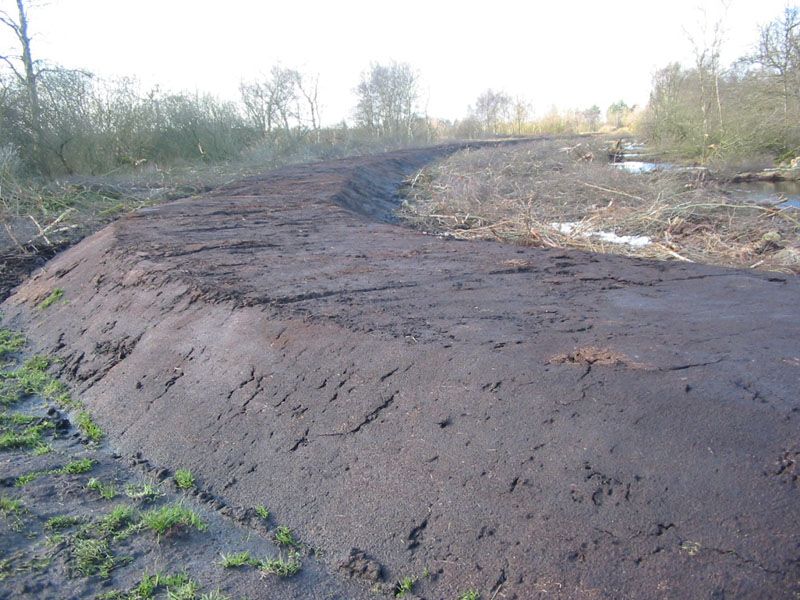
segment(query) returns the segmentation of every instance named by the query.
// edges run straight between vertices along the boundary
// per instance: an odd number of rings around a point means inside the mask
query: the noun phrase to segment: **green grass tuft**
[[[106,500],[112,500],[116,495],[116,487],[112,484],[105,484],[96,478],[93,477],[89,479],[86,485],[87,488],[98,493],[100,497]]]
[[[142,522],[144,526],[160,536],[175,529],[181,527],[192,528],[202,531],[206,530],[207,526],[195,512],[179,504],[174,504],[161,507],[145,512],[142,516]]]
[[[47,520],[44,527],[49,530],[56,531],[70,528],[83,522],[83,518],[69,515],[58,515]]]
[[[87,577],[98,573],[103,578],[108,578],[112,569],[115,567],[115,559],[110,549],[108,541],[101,539],[94,539],[92,538],[84,539],[79,538],[74,540],[72,547],[72,555],[75,561],[78,572]]]
[[[458,600],[480,600],[480,593],[474,589],[470,589],[459,595]]]
[[[60,288],[55,288],[44,300],[39,303],[38,308],[44,310],[48,308],[63,298],[64,294],[64,290]]]
[[[125,494],[128,498],[139,501],[147,502],[151,502],[165,494],[156,485],[149,483],[142,483],[140,484],[130,484],[125,487]]]
[[[26,342],[25,338],[22,334],[6,329],[0,329],[0,359],[4,358],[8,355],[17,352],[23,348]]]
[[[69,463],[62,468],[56,471],[56,474],[81,474],[86,473],[92,470],[95,464],[94,460],[88,458],[84,458]]]
[[[260,560],[252,558],[249,551],[244,551],[232,554],[221,554],[221,558],[220,565],[224,568],[235,568],[247,565],[250,566],[260,566],[261,562]]]
[[[90,441],[97,443],[103,439],[104,435],[102,430],[94,421],[91,415],[87,411],[82,411],[78,413],[76,421],[79,429]]]
[[[293,533],[289,527],[285,526],[280,526],[276,529],[275,536],[275,541],[279,544],[284,546],[297,547],[301,544],[299,542],[295,537]]]
[[[18,499],[8,498],[4,496],[0,496],[0,513],[4,516],[19,514],[24,510],[24,504]]]
[[[270,516],[270,512],[264,505],[260,505],[255,507],[255,511],[258,516],[265,521],[269,521]]]
[[[300,553],[293,552],[288,555],[286,559],[280,556],[275,558],[265,560],[260,563],[259,568],[263,573],[272,574],[281,577],[290,577],[297,574],[301,570],[302,564],[300,558]]]
[[[113,509],[99,520],[97,527],[100,533],[104,535],[111,535],[122,531],[124,527],[134,524],[138,521],[138,513],[133,507],[126,505],[119,505]]]
[[[395,592],[394,594],[396,598],[401,598],[412,592],[416,581],[413,577],[406,576],[395,585]]]
[[[178,488],[184,490],[188,490],[194,488],[196,484],[195,478],[191,471],[187,469],[178,469],[175,473],[174,480]]]

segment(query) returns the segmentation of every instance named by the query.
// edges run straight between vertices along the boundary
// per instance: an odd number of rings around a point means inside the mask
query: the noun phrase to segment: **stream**
[[[734,202],[745,202],[766,205],[774,205],[780,208],[800,209],[800,181],[780,181],[774,182],[755,181],[725,184],[722,188]],[[659,171],[672,170],[692,170],[698,167],[680,167],[671,163],[655,161],[652,155],[647,154],[644,144],[634,143],[623,145],[621,154],[616,155],[610,164],[613,168],[618,168],[634,174],[646,174]]]

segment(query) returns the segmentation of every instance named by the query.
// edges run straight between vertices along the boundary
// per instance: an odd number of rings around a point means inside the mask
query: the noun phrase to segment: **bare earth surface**
[[[320,563],[337,581],[355,570],[338,568],[354,547],[380,562],[385,583],[431,570],[413,589],[422,598],[452,598],[472,587],[485,598],[793,598],[800,592],[800,302],[800,282],[791,276],[437,238],[381,221],[401,180],[444,151],[429,149],[283,169],[202,195],[134,213],[58,256],[2,305],[8,327],[23,329],[35,350],[62,358],[62,373],[124,455],[138,451],[155,464],[182,465],[199,474],[210,494],[242,507],[265,503],[321,555]],[[40,311],[35,304],[60,287],[66,300]],[[322,575],[309,579],[321,598],[327,581]],[[358,586],[366,596],[373,583],[369,577]]]

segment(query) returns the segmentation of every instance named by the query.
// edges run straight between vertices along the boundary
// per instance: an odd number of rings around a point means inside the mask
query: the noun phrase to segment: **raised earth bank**
[[[180,464],[199,474],[214,494],[244,507],[264,502],[335,570],[356,547],[382,565],[381,577],[390,582],[429,570],[413,589],[425,598],[455,598],[467,588],[493,598],[742,598],[793,597],[800,589],[800,342],[800,282],[794,277],[567,251],[520,248],[488,242],[462,242],[424,235],[371,217],[386,214],[402,179],[445,150],[429,149],[288,168],[128,216],[53,259],[1,306],[9,326],[24,330],[35,351],[60,356],[61,372],[119,448],[161,464]],[[41,311],[36,305],[60,288],[64,299]],[[362,574],[376,578],[375,562]]]

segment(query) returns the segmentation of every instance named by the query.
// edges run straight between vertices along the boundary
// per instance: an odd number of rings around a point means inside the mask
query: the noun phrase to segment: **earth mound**
[[[267,505],[345,576],[365,574],[365,586],[427,572],[414,589],[425,598],[452,598],[472,587],[488,598],[788,597],[800,590],[800,504],[798,495],[800,354],[800,284],[795,278],[744,271],[439,238],[385,223],[401,180],[445,150],[427,149],[289,168],[125,217],[52,260],[1,307],[9,323],[24,330],[38,351],[56,354],[65,377],[121,449],[164,464],[181,464],[200,475],[214,493],[244,506]],[[57,288],[64,298],[45,309],[38,306]]]

